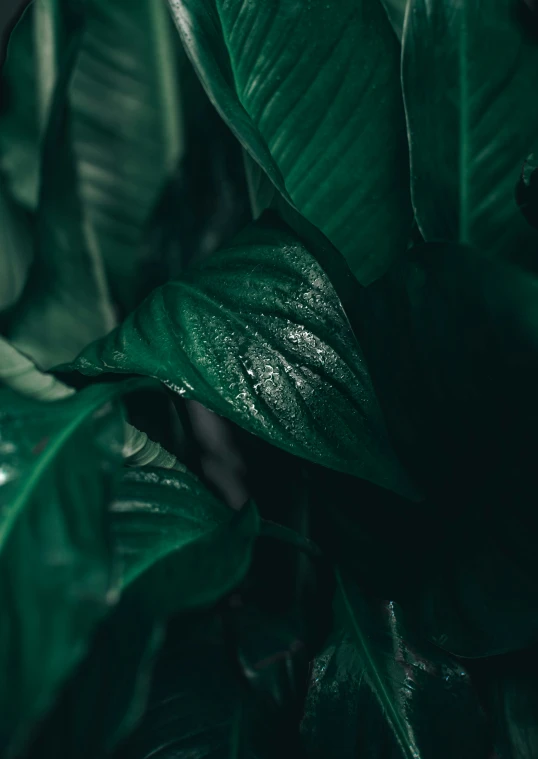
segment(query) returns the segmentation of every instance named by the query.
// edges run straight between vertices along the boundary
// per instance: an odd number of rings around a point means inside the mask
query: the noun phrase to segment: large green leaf
[[[121,461],[121,419],[111,403],[118,394],[144,385],[139,379],[123,385],[100,385],[63,400],[43,403],[25,398],[5,388],[0,389],[1,454],[0,475],[0,664],[3,674],[0,689],[0,754],[10,757],[29,736],[31,727],[50,705],[54,696],[66,677],[86,652],[90,637],[97,623],[110,607],[118,593],[111,579],[112,555],[105,524],[105,516],[111,490],[111,473]]]
[[[426,240],[453,240],[476,245],[493,255],[516,256],[535,252],[538,239],[535,231],[526,225],[514,201],[514,191],[523,163],[535,144],[538,119],[538,42],[525,14],[525,5],[507,0],[492,0],[488,3],[445,0],[411,0],[403,46],[403,84],[411,146],[411,165],[413,201],[420,230]]]
[[[71,367],[91,376],[108,372],[136,373],[156,377],[185,397],[192,398],[283,449],[320,464],[364,478],[413,498],[417,494],[392,452],[360,347],[355,339],[340,302],[326,275],[302,244],[285,225],[268,217],[247,228],[229,248],[179,281],[170,283],[158,289],[110,335],[85,349]]]
[[[330,734],[342,733],[343,741],[341,759],[369,752],[378,755],[371,741],[378,741],[381,746],[387,742],[379,720],[361,689],[367,688],[377,701],[377,708],[398,742],[402,757],[417,759],[444,757],[451,759],[490,757],[490,748],[485,719],[467,673],[457,661],[433,646],[409,639],[402,624],[400,608],[392,602],[381,604],[366,596],[337,570],[339,614],[348,638],[325,653],[318,667],[307,709],[307,721],[303,723],[303,731],[310,744],[318,744],[312,756],[321,756],[318,740],[327,743]],[[352,698],[348,715],[339,717],[335,712],[342,696]],[[334,686],[335,680],[343,683],[343,694]]]
[[[37,238],[36,257],[29,282],[10,329],[10,337],[16,346],[44,368],[72,358],[89,342],[108,331],[113,323],[113,315],[110,307],[100,252],[92,229],[84,215],[79,199],[77,173],[72,153],[70,119],[67,103],[67,90],[80,45],[81,29],[80,22],[62,61],[61,72],[57,79],[43,146],[42,170],[36,232]]]
[[[112,289],[127,310],[136,304],[143,228],[159,198],[172,171],[176,169],[183,149],[183,140],[179,96],[177,41],[165,0],[92,0],[89,4],[82,44],[70,90],[70,100],[73,117],[73,145],[80,178],[80,196],[89,220],[92,225],[110,277]]]
[[[379,0],[346,1],[337,7],[322,0],[298,3],[294,0],[285,0],[278,4],[208,0],[169,0],[183,43],[212,101],[240,140],[280,190],[308,220],[317,225],[346,258],[354,274],[365,284],[379,276],[398,253],[404,251],[410,227],[407,148],[399,75],[399,46]]]
[[[158,755],[160,759],[272,759],[285,753],[298,759],[303,759],[296,736],[290,731],[286,720],[281,723],[279,714],[267,703],[259,700],[240,677],[232,648],[227,644],[225,628],[216,616],[187,618],[181,615],[170,628],[167,643],[157,664],[149,707],[143,720],[123,749],[116,754],[117,759],[146,759]]]
[[[111,507],[113,543],[121,569],[123,587],[132,585],[132,591],[138,599],[144,599],[150,609],[161,615],[213,604],[240,583],[250,566],[252,547],[258,532],[258,516],[254,504],[250,503],[239,512],[233,511],[216,498],[191,473],[146,467],[127,471],[123,475]]]

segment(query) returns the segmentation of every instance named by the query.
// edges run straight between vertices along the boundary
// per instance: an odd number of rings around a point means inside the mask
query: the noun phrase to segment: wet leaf
[[[91,376],[107,372],[136,373],[156,377],[187,398],[192,398],[283,449],[320,464],[364,478],[413,498],[418,494],[393,455],[387,439],[382,418],[362,355],[336,294],[324,272],[287,227],[269,216],[251,226],[227,249],[181,280],[157,289],[115,332],[84,350],[71,367]]]
[[[329,647],[314,666],[314,675],[303,728],[305,739],[319,748],[319,741],[328,741],[327,731],[335,736],[339,728],[343,739],[342,758],[360,755],[373,756],[384,746],[386,752],[383,756],[398,756],[422,759],[433,757],[488,759],[490,750],[486,721],[468,675],[461,664],[433,646],[410,639],[402,623],[401,611],[396,603],[380,603],[360,592],[357,587],[337,571],[339,619],[347,635]],[[382,723],[389,727],[397,744],[390,741]],[[347,713],[337,713],[348,698]],[[322,756],[316,747],[311,756]]]
[[[399,78],[399,47],[380,2],[365,1],[340,3],[338,7],[323,0],[302,3],[286,0],[277,7],[264,3],[233,3],[226,0],[170,0],[170,5],[186,49],[209,96],[241,142],[262,167],[282,194],[342,252],[356,277],[365,285],[380,275],[397,255],[404,252],[411,222],[406,138]]]

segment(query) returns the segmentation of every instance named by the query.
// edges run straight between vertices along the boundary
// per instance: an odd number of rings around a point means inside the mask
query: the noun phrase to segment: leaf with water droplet
[[[246,229],[227,249],[184,277],[159,288],[111,334],[89,346],[70,367],[90,376],[108,372],[135,373],[155,377],[213,410],[281,448],[316,463],[366,479],[411,498],[418,498],[417,491],[393,453],[363,354],[336,293],[324,271],[290,229],[270,213]]]

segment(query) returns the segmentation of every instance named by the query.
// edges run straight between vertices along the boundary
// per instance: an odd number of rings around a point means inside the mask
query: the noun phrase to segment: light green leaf
[[[9,335],[15,346],[30,357],[42,368],[47,368],[61,361],[69,360],[93,339],[107,332],[113,326],[113,315],[110,306],[101,258],[95,237],[80,205],[76,167],[72,157],[70,120],[67,105],[67,90],[80,43],[80,31],[73,35],[57,81],[43,148],[43,159],[36,232],[37,238],[36,256],[28,287],[13,319]]]
[[[403,46],[403,84],[411,147],[411,166],[413,202],[420,230],[427,241],[448,240],[472,244],[493,255],[512,257],[535,253],[538,237],[535,230],[527,226],[515,202],[514,191],[524,162],[535,143],[538,118],[538,44],[523,14],[524,6],[511,0],[493,0],[489,3],[442,0],[411,0]]]
[[[169,0],[183,43],[209,95],[224,119],[283,195],[342,252],[359,281],[366,285],[385,271],[391,260],[405,249],[411,223],[408,178],[408,158],[399,73],[399,46],[379,0],[351,0],[335,5],[324,0],[284,0],[278,4],[223,0]]]
[[[142,374],[155,377],[183,396],[194,399],[285,450],[325,466],[356,475],[413,498],[418,494],[393,454],[387,437],[382,416],[362,354],[331,282],[300,241],[286,226],[269,215],[246,229],[230,247],[181,280],[159,288],[110,335],[85,349],[71,367],[91,376],[111,372]]]
[[[178,75],[179,47],[165,0],[93,0],[89,3],[84,35],[70,90],[70,100],[73,117],[73,146],[80,177],[80,196],[101,250],[112,288],[122,305],[128,309],[136,304],[143,229],[171,174],[176,169],[183,151],[183,139]]]
[[[121,393],[147,386],[147,381],[136,380],[121,384],[95,386],[66,399],[44,403],[25,398],[6,388],[0,388],[0,667],[3,674],[0,686],[0,754],[10,758],[30,736],[31,728],[50,706],[56,693],[70,672],[86,653],[91,634],[118,595],[111,576],[112,555],[105,524],[105,514],[111,491],[111,474],[121,462],[121,418],[115,411],[114,399]]]

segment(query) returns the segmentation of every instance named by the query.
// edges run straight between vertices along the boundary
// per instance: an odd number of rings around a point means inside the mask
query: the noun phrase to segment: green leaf
[[[7,105],[0,119],[0,167],[14,198],[29,211],[36,210],[42,180],[40,155],[42,138],[48,122],[55,89],[65,57],[73,37],[79,35],[83,9],[79,0],[34,0],[27,7],[10,36],[6,61],[2,72],[3,86],[8,92]]]
[[[279,714],[266,703],[259,700],[239,677],[233,651],[226,645],[226,634],[221,621],[215,616],[195,618],[182,615],[170,628],[166,645],[157,664],[149,706],[140,725],[123,748],[115,755],[115,759],[149,759],[157,754],[162,759],[273,759],[287,752],[298,759],[304,759],[296,738],[288,729],[286,722],[281,723]]]
[[[538,46],[532,27],[525,18],[523,4],[505,0],[495,0],[487,5],[477,2],[411,0],[403,45],[403,84],[411,146],[411,166],[413,202],[420,230],[427,241],[448,240],[472,244],[493,255],[508,257],[535,255],[537,233],[526,225],[514,200],[514,191],[523,163],[535,143],[538,118]]]
[[[81,200],[98,242],[113,290],[127,311],[136,305],[135,295],[139,285],[142,232],[165,186],[166,181],[178,165],[183,149],[183,139],[179,96],[177,40],[166,3],[152,0],[93,0],[88,5],[87,21],[70,89],[70,100],[73,122],[73,149],[79,172]]]
[[[337,588],[341,622],[353,644],[354,652],[344,640],[325,653],[316,673],[321,681],[314,681],[306,712],[308,716],[302,730],[311,743],[319,730],[320,739],[327,741],[326,730],[336,730],[335,709],[338,703],[338,691],[334,687],[334,678],[344,683],[344,699],[347,693],[353,698],[347,720],[342,717],[344,743],[342,756],[362,755],[361,744],[366,749],[372,740],[386,741],[370,705],[364,708],[365,695],[360,692],[367,685],[377,701],[381,712],[399,744],[402,756],[414,759],[467,757],[471,759],[486,759],[491,755],[485,719],[466,672],[460,664],[433,646],[408,639],[402,625],[400,608],[392,602],[381,604],[365,596],[337,570]],[[352,726],[347,724],[350,719],[355,725],[355,739]],[[356,754],[351,753],[352,746],[356,746]]]
[[[123,475],[111,507],[113,541],[115,553],[121,568],[122,586],[132,585],[131,593],[146,604],[154,612],[162,615],[214,604],[239,584],[250,567],[253,544],[258,532],[258,516],[254,503],[249,503],[239,512],[233,511],[215,497],[190,473],[146,467],[127,471]]]
[[[10,758],[30,736],[30,729],[50,706],[56,693],[69,673],[85,654],[94,628],[113,603],[117,592],[111,577],[111,552],[105,525],[105,509],[110,497],[112,471],[121,461],[121,420],[111,402],[121,393],[141,387],[140,379],[119,385],[99,385],[64,400],[42,403],[22,397],[5,388],[0,389],[0,417],[2,433],[0,444],[0,665],[3,675],[0,690],[0,753]]]
[[[302,3],[286,0],[278,5],[220,0],[170,0],[172,11],[186,49],[209,96],[246,149],[264,169],[280,192],[343,253],[353,272],[364,285],[384,272],[392,259],[404,250],[411,225],[407,148],[399,75],[399,47],[379,0],[347,1],[337,7],[323,0]]]
[[[7,195],[4,185],[0,181],[0,312],[15,304],[23,291],[33,256],[33,248],[28,219],[21,208]]]
[[[120,602],[114,611],[100,626],[92,642],[91,650],[57,699],[53,712],[47,719],[25,755],[25,759],[41,759],[48,756],[58,759],[101,759],[129,734],[140,719],[145,709],[155,656],[163,637],[162,624],[149,617],[136,605]]]
[[[137,373],[156,377],[183,396],[197,400],[210,409],[285,450],[325,466],[356,475],[415,499],[416,491],[392,453],[362,353],[330,281],[300,241],[281,223],[268,217],[247,228],[229,248],[180,280],[159,288],[109,336],[85,349],[71,367],[91,376],[106,372]]]
[[[2,93],[6,98],[0,117],[0,169],[13,198],[25,208],[32,211],[37,207],[39,187],[40,151],[40,127],[39,123],[36,66],[34,51],[35,30],[33,21],[36,2],[28,5],[20,19],[10,35],[6,57],[1,73],[2,79]]]
[[[110,306],[101,258],[92,229],[85,218],[78,194],[78,181],[72,153],[70,121],[67,105],[67,90],[80,45],[81,28],[72,37],[57,80],[47,128],[44,138],[42,174],[36,229],[37,243],[36,258],[27,289],[14,317],[9,336],[17,348],[29,356],[43,368],[71,359],[90,341],[107,332],[113,326],[113,315]]]

